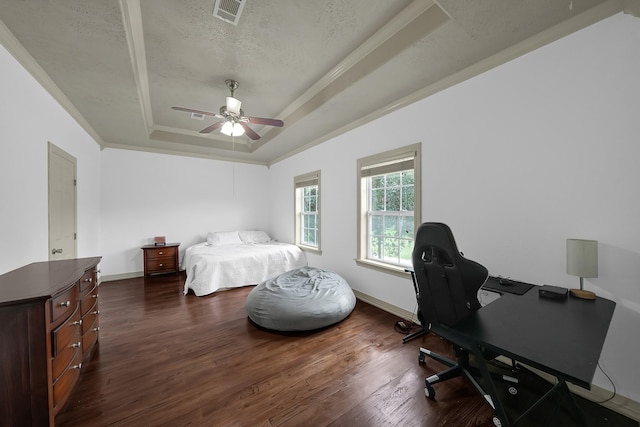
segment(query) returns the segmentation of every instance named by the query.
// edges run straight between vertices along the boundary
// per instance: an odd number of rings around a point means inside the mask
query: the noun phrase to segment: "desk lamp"
[[[569,289],[572,296],[585,299],[595,299],[596,296],[594,292],[583,290],[583,278],[594,278],[598,277],[598,242],[594,240],[572,239],[567,239],[567,274],[580,277],[580,289]]]

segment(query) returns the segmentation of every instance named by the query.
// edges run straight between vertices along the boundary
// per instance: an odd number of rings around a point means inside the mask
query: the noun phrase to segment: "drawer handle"
[[[60,307],[70,307],[71,303],[71,302],[67,300],[67,301],[59,303]]]
[[[81,369],[82,367],[82,362],[78,363],[80,364],[74,365],[70,368],[75,369]]]
[[[82,325],[82,319],[78,320],[80,321],[75,321],[71,324],[78,326]]]
[[[101,311],[97,310],[92,313],[92,314],[96,315],[100,313],[100,312]]]
[[[163,251],[159,251],[158,253],[159,255],[163,255]]]
[[[92,294],[91,297],[94,298],[98,298],[99,296],[99,294]]]
[[[79,348],[81,346],[81,342],[79,342],[71,344],[71,347],[74,348]]]
[[[100,330],[100,327],[96,327],[92,329],[97,332],[98,331]]]
[[[161,262],[159,265],[159,267],[163,267],[164,266]]]
[[[85,281],[83,282],[87,282],[91,283],[92,282],[92,278],[91,277],[83,280]]]

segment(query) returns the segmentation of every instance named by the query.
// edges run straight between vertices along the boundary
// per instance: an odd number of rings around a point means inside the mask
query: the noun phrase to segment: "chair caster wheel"
[[[498,427],[502,427],[502,423],[498,417],[497,416],[493,416],[492,421],[494,425],[494,426]]]
[[[418,359],[418,363],[421,365],[425,364],[425,355],[424,355],[421,353],[420,352]]]
[[[425,396],[428,398],[435,401],[435,389],[429,385],[428,385],[424,387]]]
[[[512,386],[511,386],[509,387],[508,388],[508,393],[513,396],[517,395],[518,393],[518,389],[516,387]]]

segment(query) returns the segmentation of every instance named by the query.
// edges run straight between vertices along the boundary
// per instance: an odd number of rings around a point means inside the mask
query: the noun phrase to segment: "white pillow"
[[[207,235],[207,243],[212,246],[216,246],[232,244],[243,244],[242,240],[241,240],[237,231],[232,231],[230,232],[209,232]]]
[[[262,231],[253,230],[253,231],[238,231],[240,238],[243,242],[248,244],[257,243],[266,243],[272,240],[266,232]]]

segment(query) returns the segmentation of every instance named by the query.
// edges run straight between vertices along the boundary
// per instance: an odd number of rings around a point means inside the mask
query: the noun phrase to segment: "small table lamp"
[[[587,299],[595,299],[595,292],[583,290],[583,278],[594,278],[598,277],[598,242],[594,240],[572,239],[567,239],[567,274],[580,277],[580,289],[570,289],[571,296]]]

